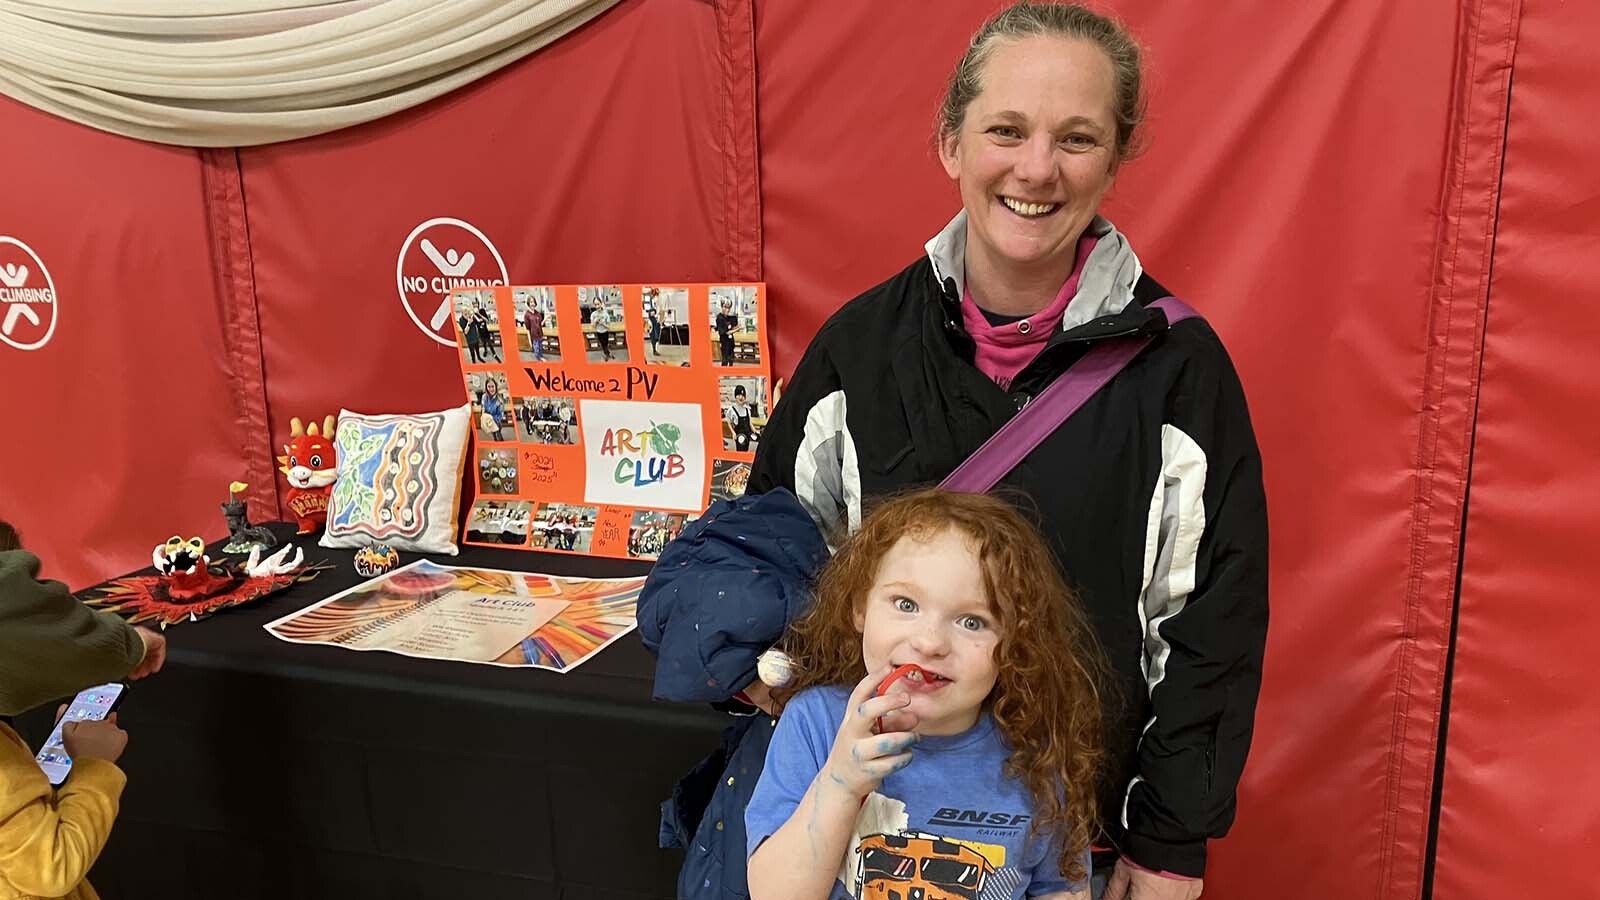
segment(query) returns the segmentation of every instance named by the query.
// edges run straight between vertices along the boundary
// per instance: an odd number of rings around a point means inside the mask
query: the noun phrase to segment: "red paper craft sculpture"
[[[302,553],[289,545],[263,560],[255,549],[244,564],[225,562],[213,565],[205,552],[204,542],[198,537],[183,540],[176,535],[154,549],[152,559],[157,574],[134,575],[116,579],[80,597],[84,603],[123,614],[132,623],[153,622],[163,628],[180,622],[199,620],[219,610],[261,599],[299,582],[309,580],[328,565],[304,566]]]
[[[329,497],[337,474],[337,463],[333,432],[335,419],[330,415],[325,417],[320,435],[315,421],[306,430],[298,418],[291,418],[291,440],[284,445],[284,455],[278,459],[290,485],[285,503],[298,522],[298,533],[305,534],[318,530],[326,521]]]

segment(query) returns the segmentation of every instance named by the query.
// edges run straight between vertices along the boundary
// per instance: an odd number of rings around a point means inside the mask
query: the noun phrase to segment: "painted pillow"
[[[470,403],[459,407],[431,413],[399,415],[366,415],[341,409],[336,428],[338,475],[329,503],[326,528],[319,545],[331,548],[352,548],[378,540],[397,550],[456,555],[455,538],[469,432]]]

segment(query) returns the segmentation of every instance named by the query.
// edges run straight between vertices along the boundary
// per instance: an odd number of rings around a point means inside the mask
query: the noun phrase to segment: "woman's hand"
[[[1203,880],[1172,877],[1149,871],[1130,864],[1119,857],[1102,900],[1195,900],[1200,897],[1203,889]]]
[[[107,719],[98,721],[77,721],[65,723],[62,728],[63,744],[69,756],[75,760],[84,759],[98,759],[113,763],[117,762],[127,746],[127,733],[118,727],[117,715],[114,711]],[[62,706],[61,714],[66,711]]]
[[[918,723],[914,716],[902,713],[897,722],[906,730],[879,734],[873,734],[874,723],[883,715],[903,711],[911,699],[904,694],[873,697],[876,686],[892,670],[885,666],[861,680],[852,693],[829,757],[818,776],[818,782],[825,787],[841,790],[853,797],[864,798],[875,790],[888,775],[903,768],[912,761],[911,749],[920,738],[911,730]]]
[[[143,642],[145,650],[142,660],[127,677],[131,680],[137,680],[159,672],[165,664],[167,645],[164,635],[142,626],[136,626],[134,629]]]
[[[751,704],[770,716],[775,715],[776,703],[772,696],[770,687],[758,678],[743,689],[744,698]]]

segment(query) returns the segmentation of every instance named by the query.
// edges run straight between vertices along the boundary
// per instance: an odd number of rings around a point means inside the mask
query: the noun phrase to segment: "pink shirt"
[[[1075,294],[1088,257],[1098,239],[1086,231],[1077,242],[1074,267],[1053,301],[1042,310],[1026,318],[1000,325],[991,325],[974,299],[969,289],[964,292],[961,307],[966,330],[976,343],[975,366],[1003,389],[1009,390],[1010,383],[1037,355],[1054,331],[1058,329],[1065,311]]]

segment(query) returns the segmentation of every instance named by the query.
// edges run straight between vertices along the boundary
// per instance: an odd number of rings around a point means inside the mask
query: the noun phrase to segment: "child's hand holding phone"
[[[127,744],[127,735],[117,724],[115,707],[124,695],[125,686],[120,683],[109,683],[88,688],[79,692],[72,702],[58,709],[56,726],[35,758],[53,786],[61,786],[66,780],[76,758],[92,758],[114,763],[120,758]]]
[[[98,759],[113,763],[117,762],[127,746],[128,736],[117,724],[117,713],[113,712],[105,719],[67,722],[62,727],[62,743],[73,760]],[[61,713],[65,713],[66,707],[62,706]]]
[[[887,776],[909,764],[912,759],[911,749],[920,738],[912,730],[916,724],[915,716],[902,712],[911,699],[904,694],[874,695],[880,681],[892,671],[887,666],[869,675],[857,685],[848,701],[844,718],[827,761],[819,775],[819,781],[826,786],[843,790],[857,798],[864,798],[878,788]],[[874,725],[881,717],[898,712],[893,722],[906,730],[874,734]]]

